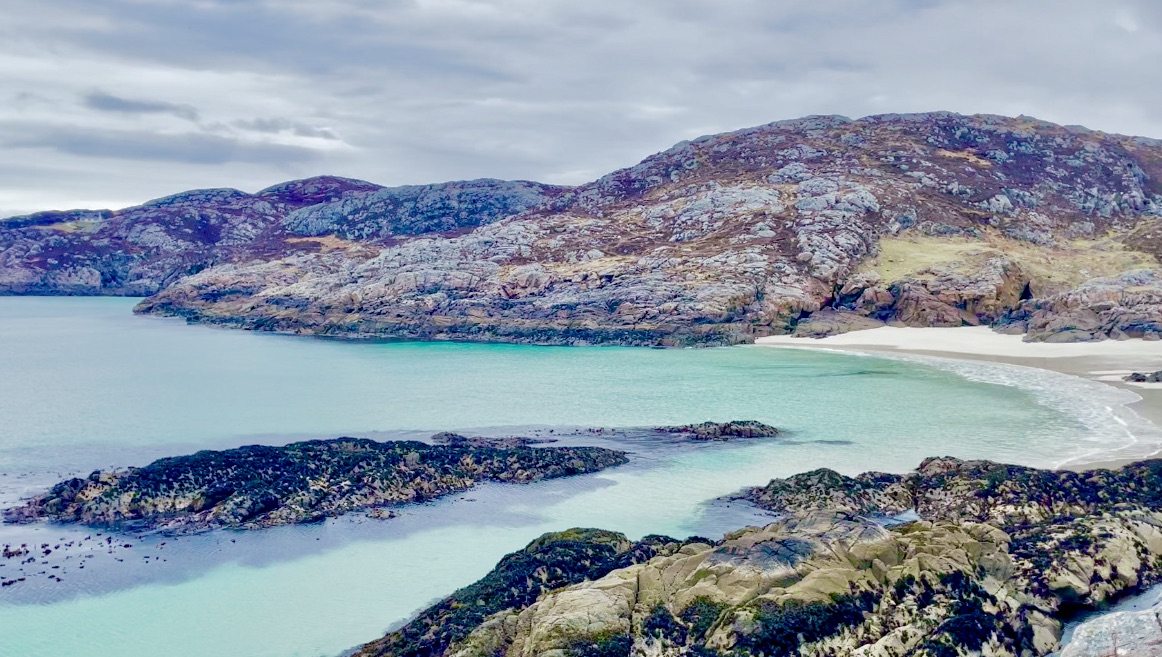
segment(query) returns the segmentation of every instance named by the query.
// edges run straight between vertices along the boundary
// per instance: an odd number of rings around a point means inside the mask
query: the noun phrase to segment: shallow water
[[[745,486],[824,465],[845,472],[911,469],[928,455],[979,457],[1046,466],[1080,455],[1158,438],[1121,409],[1134,396],[1083,380],[1025,368],[934,360],[925,362],[755,347],[685,350],[392,343],[348,343],[220,330],[128,314],[134,300],[0,298],[0,505],[67,475],[205,448],[343,434],[407,437],[445,429],[584,426],[622,427],[732,419],[756,419],[788,429],[788,440],[683,447],[638,441],[620,445],[635,453],[631,464],[591,476],[524,486],[488,486],[378,522],[355,516],[314,526],[187,537],[159,548],[160,539],[128,540],[133,547],[97,551],[82,539],[94,532],[46,526],[0,527],[0,543],[81,541],[81,546],[54,552],[46,574],[0,591],[0,655],[328,656],[375,637],[419,607],[484,574],[504,553],[520,548],[542,532],[576,526],[600,526],[638,537],[647,533],[718,535],[730,528],[762,520],[749,508],[707,501]],[[11,577],[11,562],[0,568],[0,579]]]

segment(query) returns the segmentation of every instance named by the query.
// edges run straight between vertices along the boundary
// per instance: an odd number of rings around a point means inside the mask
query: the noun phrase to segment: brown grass
[[[1129,270],[1158,267],[1160,263],[1153,255],[1126,248],[1116,236],[1110,236],[1093,240],[1076,240],[1055,246],[1042,246],[1010,239],[990,230],[982,241],[957,238],[914,237],[881,239],[879,256],[864,264],[864,269],[876,272],[886,284],[908,277],[923,279],[942,271],[968,271],[986,258],[1003,254],[1018,263],[1030,277],[1041,294],[1074,287],[1092,278],[1118,275]]]
[[[940,156],[947,158],[964,160],[976,166],[983,168],[989,168],[993,165],[991,161],[981,158],[970,151],[951,151],[944,149],[939,149],[934,152]]]

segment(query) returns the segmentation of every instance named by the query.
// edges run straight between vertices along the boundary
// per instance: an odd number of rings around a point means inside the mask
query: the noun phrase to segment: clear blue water
[[[414,436],[452,428],[511,432],[520,427],[634,426],[754,418],[789,430],[790,440],[690,447],[633,442],[619,445],[635,453],[629,465],[592,476],[525,486],[489,486],[379,522],[354,516],[316,526],[184,538],[159,548],[157,539],[134,541],[131,550],[58,550],[61,582],[31,573],[26,582],[0,590],[0,656],[299,656],[333,655],[376,636],[417,609],[482,575],[505,553],[521,547],[541,533],[574,526],[599,526],[630,534],[712,535],[759,519],[748,508],[708,502],[719,495],[822,465],[846,472],[911,469],[927,456],[944,454],[1040,465],[1123,446],[1132,439],[1116,417],[1134,396],[1060,374],[980,363],[899,360],[757,347],[686,350],[393,343],[347,343],[185,326],[180,321],[131,316],[132,299],[0,298],[0,504],[8,504],[71,473],[107,466],[142,464],[159,456],[205,448],[333,435]],[[40,525],[0,528],[0,543],[81,541],[90,531]],[[4,565],[0,578],[10,577],[16,564]]]

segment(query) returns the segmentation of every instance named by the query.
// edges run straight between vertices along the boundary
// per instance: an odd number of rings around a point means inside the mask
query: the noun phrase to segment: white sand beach
[[[1143,399],[1128,406],[1141,416],[1162,427],[1162,383],[1127,383],[1122,377],[1132,372],[1151,372],[1162,370],[1162,341],[1129,340],[1076,343],[1030,343],[1022,341],[1022,336],[1000,334],[986,327],[935,328],[882,327],[816,339],[785,336],[772,336],[758,339],[756,344],[774,347],[807,348],[876,353],[901,353],[971,360],[982,360],[1034,367],[1087,378],[1132,391]],[[1113,460],[1070,465],[1070,469],[1116,466],[1125,462]]]

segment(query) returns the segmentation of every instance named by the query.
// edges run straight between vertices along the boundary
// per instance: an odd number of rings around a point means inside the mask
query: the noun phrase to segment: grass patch
[[[929,279],[942,272],[970,272],[992,256],[1005,255],[1018,263],[1031,279],[1035,293],[1040,296],[1075,287],[1092,278],[1114,276],[1130,270],[1159,267],[1159,261],[1150,254],[1130,249],[1113,236],[1089,240],[1075,240],[1052,246],[1043,246],[1007,238],[994,231],[987,231],[983,240],[918,236],[885,238],[880,241],[878,256],[864,265],[864,269],[874,271],[887,284],[904,278]]]

